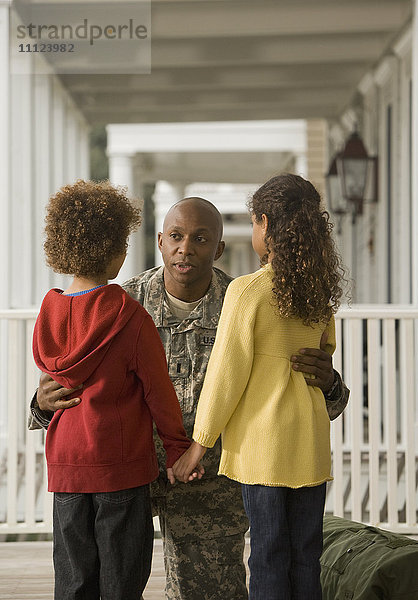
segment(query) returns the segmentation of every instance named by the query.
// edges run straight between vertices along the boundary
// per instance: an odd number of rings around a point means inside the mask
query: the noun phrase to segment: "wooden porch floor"
[[[9,542],[0,544],[0,600],[53,600],[52,542]],[[164,600],[164,571],[162,547],[161,539],[155,539],[152,573],[144,595],[144,600]],[[249,551],[249,544],[247,539],[245,556],[247,562]]]

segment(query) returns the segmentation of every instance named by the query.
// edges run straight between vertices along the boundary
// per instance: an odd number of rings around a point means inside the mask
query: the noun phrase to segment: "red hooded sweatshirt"
[[[184,430],[181,411],[173,386],[169,378],[164,350],[157,330],[149,314],[118,285],[110,284],[77,296],[63,295],[61,290],[53,289],[45,296],[34,328],[33,353],[37,366],[64,387],[73,388],[83,383],[83,388],[70,397],[81,397],[81,403],[73,408],[56,411],[47,431],[46,450],[49,491],[89,493],[121,490],[149,483],[158,476],[158,465],[153,439],[153,420],[167,454],[167,467],[171,466],[190,444]]]

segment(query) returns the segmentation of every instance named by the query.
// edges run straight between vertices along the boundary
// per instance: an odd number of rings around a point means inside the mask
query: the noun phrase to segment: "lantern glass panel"
[[[341,180],[342,189],[344,197],[349,200],[356,199],[363,199],[367,180],[368,163],[368,159],[344,158],[337,160],[337,167]]]
[[[336,214],[342,214],[347,212],[347,202],[343,196],[341,186],[340,179],[338,175],[328,175],[327,177],[328,197],[331,211]]]

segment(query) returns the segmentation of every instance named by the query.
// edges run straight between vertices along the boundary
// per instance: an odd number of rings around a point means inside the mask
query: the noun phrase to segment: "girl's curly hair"
[[[81,277],[95,276],[104,274],[110,262],[126,250],[129,234],[140,226],[141,220],[140,211],[132,205],[127,196],[126,188],[112,186],[108,181],[97,182],[80,180],[73,184],[62,187],[56,194],[51,197],[46,208],[45,229],[46,238],[44,248],[48,265],[56,272]]]
[[[320,207],[320,195],[312,184],[299,176],[291,174],[284,174],[273,177],[258,189],[248,203],[249,210],[254,216],[257,223],[261,222],[263,213],[267,216],[268,222],[265,239],[267,254],[262,260],[263,265],[267,262],[268,256],[272,253],[273,281],[273,293],[278,305],[280,316],[301,318],[306,326],[320,322],[328,322],[332,314],[338,309],[343,291],[341,283],[346,281],[340,257],[331,235],[333,226],[329,219],[329,214]]]

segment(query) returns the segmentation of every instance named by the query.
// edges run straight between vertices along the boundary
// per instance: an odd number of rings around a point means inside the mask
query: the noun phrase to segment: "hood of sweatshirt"
[[[88,379],[102,361],[113,339],[125,326],[138,308],[138,303],[134,300],[117,284],[110,284],[77,296],[63,295],[61,290],[51,289],[44,298],[34,329],[33,344],[33,353],[36,364],[44,372],[48,374],[56,381],[65,387],[76,387]]]

